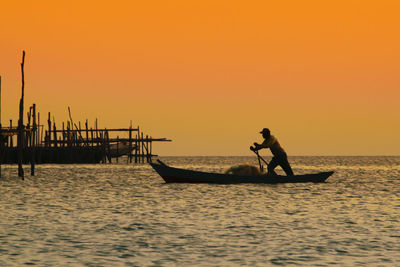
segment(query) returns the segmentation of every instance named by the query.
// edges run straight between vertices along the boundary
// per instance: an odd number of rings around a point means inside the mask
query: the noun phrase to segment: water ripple
[[[346,266],[359,265],[392,266],[400,263],[400,201],[400,157],[289,157],[296,173],[327,170],[334,170],[335,174],[322,184],[241,185],[165,184],[149,165],[140,164],[135,166],[123,164],[101,165],[42,165],[37,167],[37,177],[28,177],[22,182],[16,176],[17,170],[15,166],[3,166],[0,182],[0,215],[0,266],[38,265],[43,266],[148,266],[180,265],[224,266],[239,265],[254,266],[277,265],[307,265],[320,266],[333,265]],[[258,165],[254,158],[244,157],[170,157],[163,160],[174,166],[205,171],[221,172],[233,165],[246,162]]]

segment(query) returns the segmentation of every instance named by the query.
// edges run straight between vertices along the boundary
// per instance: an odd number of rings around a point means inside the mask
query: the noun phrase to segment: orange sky
[[[130,121],[155,137],[167,137],[173,139],[173,143],[155,144],[155,151],[160,155],[251,155],[248,147],[254,141],[262,141],[258,132],[264,127],[269,127],[290,155],[400,155],[400,1],[232,1],[29,1],[2,1],[0,11],[0,74],[2,78],[2,121],[4,126],[12,118],[16,124],[21,83],[20,66],[22,50],[26,51],[25,75],[26,87],[26,106],[36,103],[43,119],[50,110],[58,122],[68,120],[67,106],[71,107],[74,119],[93,121],[98,116],[101,127],[126,127]]]

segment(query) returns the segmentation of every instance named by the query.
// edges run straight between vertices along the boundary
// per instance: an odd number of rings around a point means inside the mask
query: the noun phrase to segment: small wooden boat
[[[308,174],[289,176],[270,176],[264,175],[250,176],[215,173],[210,173],[176,168],[168,166],[159,160],[156,161],[159,163],[150,163],[154,170],[163,178],[166,183],[209,183],[224,184],[247,183],[266,183],[270,184],[285,183],[303,183],[308,182],[319,183],[324,182],[327,178],[333,174],[333,171],[316,173],[314,174]]]
[[[132,151],[136,149],[136,147],[133,143],[130,150],[128,142],[126,142],[122,141],[117,144],[111,144],[109,148],[109,154],[111,158],[115,158],[120,157],[126,155],[128,155],[133,152]]]

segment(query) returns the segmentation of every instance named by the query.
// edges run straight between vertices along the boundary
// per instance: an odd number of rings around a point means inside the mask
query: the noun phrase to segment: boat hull
[[[333,171],[327,172],[322,172],[313,174],[309,174],[289,176],[275,176],[273,177],[265,175],[251,176],[241,176],[228,174],[212,173],[197,171],[183,169],[171,167],[159,161],[159,163],[150,163],[154,170],[163,178],[166,183],[208,183],[225,184],[248,183],[265,183],[269,184],[286,183],[303,183],[307,182],[318,183],[324,182],[327,178],[333,174]]]

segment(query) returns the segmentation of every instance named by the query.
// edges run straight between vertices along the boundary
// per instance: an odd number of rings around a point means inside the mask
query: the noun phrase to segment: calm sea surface
[[[27,265],[50,266],[249,266],[297,265],[318,266],[336,265],[341,266],[400,266],[400,157],[289,157],[295,173],[303,173],[334,170],[335,174],[322,184],[289,184],[273,185],[251,184],[227,185],[195,184],[167,184],[146,164],[133,166],[125,163],[102,165],[38,165],[34,177],[27,175],[25,181],[18,180],[16,166],[3,165],[0,185],[0,266],[22,266]],[[255,157],[164,157],[164,161],[172,166],[206,171],[221,172],[233,165],[248,162],[257,165]],[[28,175],[29,165],[24,171]]]

